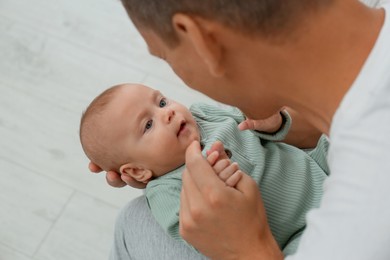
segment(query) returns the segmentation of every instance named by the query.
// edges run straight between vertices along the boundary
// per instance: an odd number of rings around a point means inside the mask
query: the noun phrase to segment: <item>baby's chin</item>
[[[190,138],[189,138],[188,142],[186,146],[188,146],[185,148],[187,148],[195,141],[199,142],[200,144],[200,137],[199,133],[196,133],[195,135]]]

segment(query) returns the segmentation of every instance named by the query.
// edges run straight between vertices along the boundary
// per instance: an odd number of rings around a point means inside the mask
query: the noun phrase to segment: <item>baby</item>
[[[251,176],[256,182],[261,192],[270,226],[274,236],[286,255],[295,252],[302,232],[305,227],[305,216],[308,210],[318,206],[322,195],[322,184],[327,175],[326,153],[328,146],[326,138],[322,137],[314,150],[306,152],[286,144],[272,141],[282,140],[288,130],[291,120],[287,113],[283,114],[284,124],[276,134],[266,134],[255,131],[240,131],[237,125],[246,119],[238,108],[229,107],[223,109],[205,104],[195,104],[190,109],[164,96],[158,91],[139,84],[122,84],[108,89],[92,101],[81,119],[80,136],[83,149],[90,160],[105,170],[114,170],[122,174],[127,174],[140,182],[148,183],[145,192],[152,213],[158,222],[173,238],[181,240],[179,233],[179,210],[181,186],[181,174],[184,168],[186,148],[195,140],[199,141],[202,145],[204,153],[217,141],[221,141],[225,148],[223,159],[212,158],[212,154],[207,158],[220,178],[234,188],[242,171]]]

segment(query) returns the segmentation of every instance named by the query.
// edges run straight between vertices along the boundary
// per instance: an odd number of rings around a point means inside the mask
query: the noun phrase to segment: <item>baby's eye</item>
[[[153,124],[153,120],[149,120],[149,122],[148,120],[145,126],[145,131],[149,130],[152,126]]]
[[[159,107],[161,107],[161,108],[166,106],[167,104],[167,102],[165,98],[163,98],[160,100]]]

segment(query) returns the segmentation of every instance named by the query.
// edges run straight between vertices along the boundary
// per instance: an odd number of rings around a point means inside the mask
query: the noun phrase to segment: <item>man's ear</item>
[[[122,165],[120,168],[120,172],[121,174],[125,174],[130,176],[134,179],[139,182],[146,183],[148,183],[151,179],[153,175],[153,173],[151,170],[145,169],[138,167],[131,163],[129,163]]]
[[[172,17],[173,26],[177,34],[181,40],[188,40],[193,46],[195,50],[204,62],[212,75],[217,77],[221,76],[225,73],[224,68],[222,62],[222,47],[216,36],[214,31],[217,27],[213,26],[213,22],[205,19],[199,18],[195,18],[191,16],[181,13],[177,13]]]

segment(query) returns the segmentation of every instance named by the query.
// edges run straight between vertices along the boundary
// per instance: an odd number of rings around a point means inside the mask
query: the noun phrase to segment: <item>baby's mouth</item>
[[[179,136],[183,130],[184,130],[186,126],[186,122],[184,121],[182,122],[181,123],[179,129],[177,133],[177,136]]]

